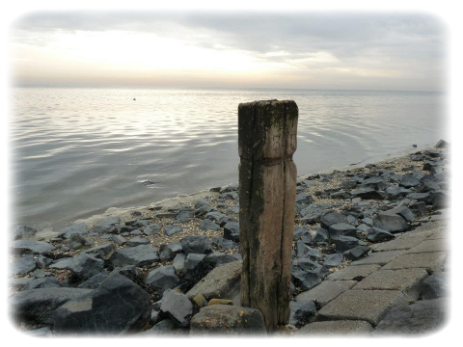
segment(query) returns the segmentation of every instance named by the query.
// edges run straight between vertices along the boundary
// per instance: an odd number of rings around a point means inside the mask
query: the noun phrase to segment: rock
[[[212,252],[212,244],[210,240],[207,236],[186,236],[180,240],[180,244],[181,244],[185,254],[194,253],[203,254]]]
[[[93,227],[93,232],[101,234],[104,233],[110,233],[112,228],[113,230],[115,225],[120,223],[120,218],[118,217],[110,217],[97,222]]]
[[[326,256],[324,260],[324,264],[325,266],[334,267],[338,266],[342,261],[343,259],[343,255],[338,253],[334,253],[336,254],[331,254]]]
[[[199,293],[203,294],[206,299],[217,298],[222,298],[231,299],[233,294],[239,287],[242,268],[242,261],[237,261],[235,262],[231,262],[215,268],[211,271],[192,288],[186,294],[189,298],[193,298]]]
[[[444,299],[436,299],[430,300],[419,301],[411,305],[403,305],[392,308],[378,324],[374,332],[375,335],[390,334],[423,334],[431,332],[441,327],[445,321],[447,304],[446,306]]]
[[[74,250],[79,249],[85,246],[89,246],[90,244],[83,236],[77,233],[71,236],[70,239],[69,247]]]
[[[407,188],[418,186],[420,184],[420,180],[412,174],[405,174],[407,175],[403,175],[401,180],[399,183],[400,186]]]
[[[355,180],[347,180],[342,182],[341,181],[340,188],[343,189],[352,189],[356,187],[357,185],[357,181]]]
[[[323,242],[327,240],[328,240],[329,236],[328,231],[322,228],[317,228],[315,229],[315,233],[312,237],[312,240],[315,242]]]
[[[211,299],[208,304],[208,306],[219,305],[228,305],[232,306],[233,304],[234,303],[230,300],[224,299]]]
[[[397,214],[385,212],[379,212],[374,220],[374,226],[392,233],[403,232],[408,230],[408,225],[406,220],[402,217]]]
[[[235,222],[229,222],[224,225],[224,239],[226,239],[239,243],[239,223]]]
[[[310,318],[316,315],[317,311],[315,303],[312,301],[290,301],[290,305],[291,311],[290,315],[289,324],[296,326],[300,326],[307,322]]]
[[[84,223],[78,223],[80,224],[75,224],[68,227],[57,235],[66,239],[70,239],[73,235],[83,235],[88,234],[89,231],[87,225]]]
[[[150,240],[146,238],[138,237],[133,237],[127,241],[127,246],[131,247],[135,247],[141,245],[146,245],[150,243]]]
[[[162,266],[154,270],[150,271],[146,279],[146,284],[153,288],[162,292],[166,290],[166,289],[170,289],[175,287],[181,282],[176,274],[175,267],[172,265],[168,265],[166,266]]]
[[[28,290],[42,288],[57,288],[62,287],[61,283],[54,277],[44,277],[46,278],[42,278],[34,279],[28,282],[23,288],[23,290]]]
[[[207,255],[202,254],[190,253],[186,256],[185,263],[185,270],[187,271],[195,269],[203,260],[206,256]]]
[[[12,265],[12,274],[18,276],[23,276],[32,271],[37,267],[37,265],[33,255],[32,254],[28,254],[19,259],[14,261]]]
[[[141,230],[137,229],[132,231],[129,233],[133,236],[138,236],[143,235],[143,232]]]
[[[367,255],[371,248],[367,246],[358,246],[345,252],[344,253],[344,257],[347,259],[351,260],[355,260],[359,259],[364,256]]]
[[[238,193],[235,191],[231,192],[228,192],[221,194],[221,198],[225,199],[226,200],[237,200],[239,197]]]
[[[216,238],[215,238],[212,243],[213,245],[218,247],[223,250],[235,250],[239,249],[239,244],[230,240],[220,237]]]
[[[320,258],[320,251],[317,249],[310,248],[310,247],[306,245],[301,241],[297,241],[296,246],[296,252],[298,257],[301,258],[312,257],[316,258]]]
[[[198,207],[195,207],[195,215],[196,217],[200,217],[205,215],[210,212],[213,211],[212,207],[206,202],[205,204]]]
[[[196,295],[192,300],[196,307],[201,308],[207,306],[208,302],[207,301],[202,293],[200,293]]]
[[[178,233],[182,231],[184,229],[180,226],[176,225],[169,225],[165,227],[164,231],[165,235],[170,236],[171,236]]]
[[[53,335],[48,327],[35,330],[27,330],[22,332],[15,336],[15,337],[11,343],[11,347],[52,347],[55,345],[53,341]]]
[[[220,229],[219,225],[218,225],[209,219],[205,219],[200,223],[199,228],[199,229],[204,230],[209,230],[216,231],[220,230]]]
[[[41,241],[27,240],[16,240],[11,243],[12,251],[19,253],[26,253],[45,254],[54,251],[55,247],[46,242]]]
[[[400,206],[384,212],[381,214],[398,215],[403,218],[409,223],[412,223],[415,219],[415,217],[411,210],[404,206]]]
[[[99,287],[103,282],[103,281],[107,279],[109,275],[107,272],[102,272],[91,277],[79,285],[78,288],[89,289],[95,289]]]
[[[349,224],[345,223],[338,223],[331,225],[329,229],[329,234],[330,238],[335,238],[339,236],[349,236],[356,237],[357,235],[357,229],[353,226]]]
[[[301,220],[301,223],[304,224],[314,224],[320,222],[321,214],[315,213],[316,214],[312,214],[304,216]]]
[[[293,241],[296,241],[300,239],[303,235],[308,235],[308,230],[304,228],[294,228],[293,237]]]
[[[111,243],[107,243],[87,250],[81,253],[83,253],[105,260],[109,259],[113,253],[115,249],[114,245]]]
[[[334,224],[341,223],[347,223],[347,217],[334,210],[333,210],[323,214],[320,219],[321,226],[326,229],[329,229],[330,226]]]
[[[135,283],[143,287],[144,281],[141,280],[141,271],[134,265],[127,265],[127,266],[115,268],[110,274],[117,273],[123,276],[124,276]]]
[[[434,209],[440,209],[448,207],[448,202],[450,199],[446,192],[442,190],[441,190],[434,192],[432,195],[432,204]]]
[[[38,231],[34,228],[27,226],[16,226],[13,230],[13,236],[14,240],[22,239],[23,238],[33,237],[37,232]]]
[[[56,263],[49,266],[50,268],[61,269],[69,269],[82,280],[86,280],[102,271],[104,267],[104,261],[98,258],[83,253],[71,258],[65,258],[59,259]]]
[[[114,273],[109,276],[99,287],[88,294],[76,299],[68,301],[57,310],[54,319],[54,328],[56,333],[79,333],[119,334],[134,330],[139,330],[149,321],[151,313],[150,296],[139,286],[120,274]]]
[[[165,245],[161,245],[160,247],[159,254],[161,261],[165,262],[173,260],[177,254],[183,251],[183,249],[180,243],[178,242],[174,242],[176,243],[172,243]]]
[[[296,205],[309,205],[314,202],[313,198],[309,195],[305,193],[300,193],[296,195]]]
[[[227,216],[217,211],[212,211],[214,212],[210,212],[205,215],[205,219],[209,219],[215,221],[215,222],[219,222],[221,219],[222,218]]]
[[[110,258],[110,262],[115,266],[134,265],[140,267],[154,263],[159,261],[158,249],[150,245],[141,245],[141,246],[126,248],[122,248],[115,251]]]
[[[159,233],[161,229],[161,225],[159,224],[153,224],[148,226],[143,229],[143,233],[146,235],[154,235]]]
[[[178,253],[175,257],[173,261],[173,265],[177,273],[183,273],[185,268],[185,263],[186,257],[184,253]]]
[[[193,312],[193,306],[187,296],[176,291],[169,289],[164,292],[164,294],[161,303],[161,307],[160,309],[162,314],[166,315],[182,326],[188,326],[190,322],[191,316]]]
[[[291,274],[296,287],[300,287],[302,291],[306,291],[312,288],[321,283],[321,279],[317,272],[311,270],[305,271],[298,269],[294,269],[294,267],[291,273]]]
[[[411,190],[403,188],[404,187],[390,186],[385,190],[386,198],[390,200],[394,200],[400,198],[398,197],[404,196],[412,192]]]
[[[444,271],[458,271],[463,270],[463,249],[455,249],[448,252],[444,264]]]
[[[440,140],[436,143],[435,148],[446,148],[448,147],[448,143],[445,141],[441,139],[442,140]]]
[[[384,198],[382,194],[371,187],[361,187],[361,188],[354,190],[350,192],[353,198],[358,198],[374,200],[383,200]]]
[[[395,238],[395,236],[387,231],[376,227],[373,227],[368,233],[367,238],[369,241],[374,242],[382,242],[390,240]]]
[[[183,223],[191,221],[194,219],[194,215],[192,211],[188,210],[181,210],[177,215],[175,219],[178,222]]]
[[[359,244],[359,239],[355,238],[356,237],[344,236],[339,236],[334,239],[334,243],[336,246],[336,251],[341,253],[353,248],[357,247]]]
[[[53,319],[56,309],[65,303],[70,300],[87,294],[92,291],[87,289],[67,288],[42,288],[22,291],[15,295],[10,299],[11,311],[15,319],[21,322],[30,324],[53,325],[54,320]]]
[[[117,245],[121,246],[125,244],[128,241],[125,238],[119,235],[112,235],[111,237],[112,241],[114,241]]]
[[[438,272],[440,273],[435,273],[424,279],[419,288],[420,295],[423,300],[429,300],[441,298],[448,296],[449,289],[448,278],[447,274],[444,272]]]
[[[214,252],[204,257],[202,261],[204,262],[213,264],[214,267],[239,260],[237,255],[233,254],[227,254],[220,252]]]
[[[203,335],[224,335],[222,334],[232,335],[265,334],[266,331],[263,317],[259,310],[247,307],[220,305],[215,305],[202,308],[199,313],[194,316],[191,321],[190,335],[196,336]]]

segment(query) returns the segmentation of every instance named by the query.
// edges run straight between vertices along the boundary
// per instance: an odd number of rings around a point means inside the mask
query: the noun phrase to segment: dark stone
[[[183,210],[179,212],[176,217],[175,220],[181,223],[187,222],[192,220],[194,219],[194,215],[192,211],[187,210]]]
[[[321,226],[326,229],[329,229],[330,226],[334,224],[341,223],[347,223],[347,217],[334,210],[333,210],[323,214],[320,219]]]
[[[217,211],[212,211],[214,212],[210,212],[205,215],[205,219],[209,219],[215,221],[215,222],[219,222],[221,219],[222,218],[227,216]]]
[[[295,228],[293,234],[293,241],[297,241],[298,240],[304,235],[308,235],[308,230],[304,228]]]
[[[390,240],[395,238],[395,236],[389,232],[385,230],[376,227],[372,227],[367,236],[367,239],[372,242],[381,242]]]
[[[140,267],[154,263],[159,261],[159,256],[157,248],[150,245],[142,245],[136,247],[122,248],[115,251],[110,258],[110,262],[115,266],[134,265]]]
[[[221,197],[225,200],[237,200],[239,197],[238,193],[235,191],[231,192],[228,192],[221,194]]]
[[[312,237],[312,240],[315,242],[323,242],[329,239],[329,234],[327,230],[320,227],[315,229],[315,233]]]
[[[55,247],[46,242],[41,241],[27,240],[16,240],[11,243],[11,244],[13,251],[19,253],[26,253],[45,254],[50,252],[54,250],[56,248]]]
[[[120,246],[124,245],[127,241],[125,238],[119,235],[112,235],[111,238],[116,244]]]
[[[143,235],[143,232],[141,230],[137,229],[132,231],[129,233],[133,236],[138,236]]]
[[[60,259],[54,264],[49,266],[50,268],[61,269],[69,269],[82,280],[86,280],[102,271],[104,267],[104,261],[100,259],[90,255],[82,253],[74,257]]]
[[[103,234],[101,233],[106,233],[111,232],[112,226],[113,228],[116,224],[120,224],[120,218],[118,217],[110,217],[97,222],[93,227],[93,232]]]
[[[390,200],[394,200],[402,196],[404,196],[412,192],[411,190],[403,188],[404,187],[390,186],[385,190],[386,196],[386,198]]]
[[[357,185],[357,181],[355,180],[345,180],[347,181],[343,181],[340,185],[340,188],[343,189],[352,189],[356,187]]]
[[[316,214],[312,214],[304,216],[301,220],[301,223],[304,224],[314,224],[320,222],[321,214],[319,213],[314,213]]]
[[[306,245],[301,241],[297,241],[296,245],[296,249],[297,255],[300,258],[312,257],[316,258],[320,258],[320,252],[318,249],[314,249]]]
[[[190,253],[186,256],[185,263],[185,268],[187,271],[195,269],[203,260],[205,257],[205,255],[203,254]]]
[[[258,309],[237,306],[221,305],[215,305],[202,308],[199,313],[194,316],[191,321],[191,327],[190,334],[194,336],[203,335],[216,335],[220,336],[229,335],[236,335],[240,336],[245,335],[265,334],[266,332],[263,316]]]
[[[442,140],[440,140],[436,143],[435,148],[446,148],[448,147],[448,143],[445,141],[441,139]]]
[[[46,278],[42,278],[34,279],[28,282],[23,288],[23,290],[28,290],[42,288],[55,288],[62,287],[61,283],[54,277],[44,277]]]
[[[302,205],[309,205],[314,202],[313,198],[309,195],[305,193],[300,193],[296,195],[296,206],[297,204]]]
[[[175,257],[173,261],[173,265],[177,273],[182,273],[184,272],[185,264],[186,257],[184,253],[178,253]]]
[[[187,296],[183,294],[173,290],[168,289],[164,293],[161,303],[160,310],[162,314],[167,316],[172,319],[177,323],[182,326],[188,326],[190,322],[191,316],[193,312],[193,306]]]
[[[150,243],[150,240],[146,238],[138,237],[133,237],[127,241],[127,246],[131,247],[135,247],[141,245],[146,245]]]
[[[42,255],[39,255],[35,257],[35,261],[37,265],[37,267],[42,269],[48,267],[53,261],[52,259]]]
[[[406,220],[401,216],[397,214],[389,212],[379,212],[374,220],[374,226],[392,233],[403,232],[408,230],[408,225]]]
[[[87,280],[79,285],[78,288],[89,289],[95,289],[99,287],[104,280],[106,280],[109,275],[107,272],[102,272],[91,277]]]
[[[183,230],[181,226],[175,225],[169,225],[165,227],[164,231],[165,235],[170,236],[171,236],[180,232]]]
[[[313,301],[290,301],[290,305],[291,311],[289,320],[289,324],[299,327],[307,323],[310,318],[315,316],[317,312],[316,306]]]
[[[382,194],[371,187],[364,187],[351,191],[351,195],[355,198],[359,197],[360,198],[364,199],[379,200],[383,200],[384,198]]]
[[[446,304],[445,299],[435,299],[433,300],[429,300],[419,301],[411,305],[403,305],[392,308],[378,324],[374,332],[375,335],[384,334],[427,334],[441,327],[446,319]]]
[[[463,249],[455,249],[448,252],[444,264],[444,271],[458,271],[463,270]]]
[[[422,283],[420,284],[419,289],[420,295],[423,300],[427,300],[436,299],[448,296],[449,289],[448,278],[447,274],[444,272],[438,272],[440,273],[435,273],[424,279]]]
[[[224,238],[239,243],[239,223],[235,222],[228,222],[228,223],[224,225]]]
[[[21,291],[10,299],[11,307],[11,311],[15,319],[19,322],[34,324],[53,325],[54,320],[53,319],[56,309],[65,303],[70,300],[87,294],[92,291],[87,289],[67,288],[53,288],[41,288]]]
[[[142,281],[142,274],[140,270],[134,265],[126,265],[128,266],[119,267],[115,268],[111,273],[111,274],[115,273],[119,273],[120,275],[124,276],[135,283],[143,287],[144,281]]]
[[[198,207],[195,207],[195,216],[199,217],[203,216],[212,211],[213,211],[212,207],[207,203]]]
[[[403,175],[401,180],[399,183],[399,185],[404,187],[407,188],[418,186],[420,184],[420,180],[412,174],[405,174],[407,175]]]
[[[293,268],[292,272],[291,273],[295,286],[300,288],[302,291],[306,291],[312,288],[321,283],[321,279],[319,275],[316,271],[312,270],[305,271],[298,268]]]
[[[53,335],[49,328],[42,328],[35,330],[27,330],[22,332],[15,336],[15,337],[11,343],[11,347],[52,347],[55,345],[53,341]]]
[[[174,259],[177,253],[179,253],[183,251],[183,249],[180,243],[178,242],[174,242],[176,243],[172,243],[165,245],[161,245],[159,250],[159,254],[161,261],[166,262],[166,261],[170,261]]]
[[[209,230],[216,231],[220,230],[220,229],[219,225],[218,225],[209,219],[205,219],[200,223],[199,228],[199,229],[204,230]]]
[[[339,253],[334,253],[336,254],[331,254],[326,256],[324,260],[324,264],[325,266],[334,267],[338,266],[342,261],[343,259],[343,255]]]
[[[115,249],[114,245],[111,243],[107,243],[87,250],[83,252],[81,252],[104,260],[109,259],[109,258],[113,253]]]
[[[355,227],[349,224],[345,223],[338,223],[331,225],[329,229],[329,234],[330,238],[335,238],[339,236],[350,236],[355,237],[357,236],[357,232]]]
[[[68,301],[56,311],[54,319],[54,328],[56,333],[88,333],[111,334],[125,333],[129,331],[135,331],[140,329],[149,321],[151,313],[150,296],[139,286],[125,277],[117,273],[113,273],[99,287],[88,294],[76,299]]]
[[[432,194],[432,204],[434,209],[441,209],[449,206],[448,205],[449,200],[450,200],[445,191],[441,190],[437,191]]]
[[[148,226],[143,229],[143,233],[146,235],[154,235],[159,233],[161,229],[161,225],[159,224],[153,224]]]
[[[23,276],[32,271],[37,267],[37,265],[33,255],[29,254],[19,259],[14,261],[12,265],[12,274],[15,275]]]
[[[163,291],[176,287],[180,282],[175,270],[174,266],[169,265],[167,266],[162,266],[154,270],[150,271],[146,279],[146,284],[153,288],[157,290]]]
[[[186,236],[179,241],[182,246],[185,254],[192,253],[196,253],[203,254],[212,252],[212,244],[210,239],[206,236]]]
[[[366,246],[358,246],[345,252],[344,253],[344,257],[347,259],[351,260],[355,260],[359,259],[368,254],[368,253],[371,249],[370,247]]]
[[[227,254],[220,252],[214,252],[208,255],[201,261],[205,262],[210,263],[214,265],[214,267],[239,260],[239,258],[235,255]]]
[[[36,229],[28,226],[16,226],[13,230],[13,236],[14,240],[31,237],[35,235],[37,231]]]
[[[218,237],[214,239],[212,243],[213,245],[218,247],[223,250],[234,250],[239,249],[239,244],[233,241],[226,239],[222,237]]]
[[[359,239],[355,238],[356,237],[344,236],[339,236],[334,239],[334,243],[336,247],[336,251],[339,252],[344,252],[350,249],[357,247],[359,244]]]
[[[78,223],[80,224],[75,224],[68,227],[57,235],[66,239],[70,239],[71,237],[72,236],[77,234],[80,235],[84,235],[88,233],[89,231],[87,225],[84,223]]]

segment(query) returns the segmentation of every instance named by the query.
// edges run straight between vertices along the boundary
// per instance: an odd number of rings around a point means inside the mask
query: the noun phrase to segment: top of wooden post
[[[240,157],[245,160],[286,160],[291,159],[296,149],[297,143],[296,139],[297,133],[298,108],[296,104],[293,100],[265,100],[238,104],[238,116],[239,136],[238,140]]]

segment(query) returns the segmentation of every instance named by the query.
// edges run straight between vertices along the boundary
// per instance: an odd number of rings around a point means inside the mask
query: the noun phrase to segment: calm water
[[[263,90],[235,91],[124,89],[16,88],[13,92],[13,107],[10,134],[12,142],[13,157],[12,170],[15,181],[12,189],[14,221],[38,227],[60,227],[76,219],[102,212],[112,206],[121,207],[143,205],[182,193],[191,193],[213,186],[224,185],[238,180],[237,128],[237,107],[239,103],[261,99],[294,99],[299,106],[298,149],[294,157],[299,173],[312,173],[404,150],[416,144],[420,147],[431,145],[443,137],[444,118],[441,95],[430,93]]]

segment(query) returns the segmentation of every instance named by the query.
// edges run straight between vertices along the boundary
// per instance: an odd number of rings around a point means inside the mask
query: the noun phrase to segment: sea
[[[14,224],[27,225],[40,229],[47,228],[59,229],[79,219],[102,213],[109,207],[125,207],[146,205],[167,198],[237,182],[238,178],[238,104],[255,100],[292,99],[297,103],[299,110],[297,149],[294,158],[299,175],[322,172],[356,163],[361,163],[393,156],[416,145],[418,150],[432,146],[446,134],[445,94],[430,92],[248,89],[233,90],[121,88],[41,87],[12,87],[9,121],[11,185],[10,189],[11,217]]]

